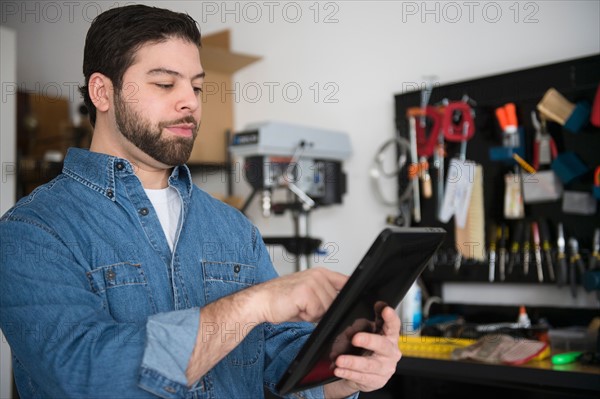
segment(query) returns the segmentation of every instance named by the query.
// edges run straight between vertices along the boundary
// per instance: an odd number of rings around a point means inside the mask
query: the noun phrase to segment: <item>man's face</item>
[[[144,45],[136,53],[134,64],[125,72],[121,89],[115,92],[114,102],[115,122],[122,135],[137,148],[155,160],[165,165],[172,166],[183,164],[188,160],[199,128],[201,116],[201,105],[200,98],[203,76],[198,49],[194,44],[178,39],[171,39],[162,43]]]

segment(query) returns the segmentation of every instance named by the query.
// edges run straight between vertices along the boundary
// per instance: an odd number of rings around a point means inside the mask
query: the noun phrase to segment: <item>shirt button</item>
[[[106,195],[110,198],[112,199],[114,196],[114,194],[112,190],[110,189],[109,188],[106,192]]]
[[[144,216],[148,215],[149,211],[148,208],[144,208],[146,207],[139,209],[139,213],[143,216]]]
[[[173,387],[169,386],[165,386],[164,389],[166,392],[171,393],[175,393],[176,391],[177,390]]]
[[[123,170],[124,169],[124,165],[123,162],[117,162],[116,164],[116,168],[119,170]]]
[[[111,281],[115,279],[116,275],[116,273],[111,269],[112,270],[108,270],[106,274],[106,278]]]
[[[234,271],[236,274],[240,272],[241,268],[241,266],[239,265],[235,265],[234,267]]]

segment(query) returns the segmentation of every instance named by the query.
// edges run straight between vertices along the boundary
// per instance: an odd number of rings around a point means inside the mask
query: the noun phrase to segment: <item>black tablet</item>
[[[395,308],[424,269],[443,241],[446,233],[442,228],[411,228],[391,227],[383,230],[376,239],[330,307],[288,368],[277,385],[278,392],[283,395],[303,390],[337,380],[333,373],[335,359],[342,354],[364,355],[364,350],[354,347],[351,343],[352,336],[357,332],[364,331],[379,333],[382,326],[381,312],[386,305]]]

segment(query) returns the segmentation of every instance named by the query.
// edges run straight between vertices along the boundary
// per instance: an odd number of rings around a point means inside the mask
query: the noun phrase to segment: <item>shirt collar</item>
[[[115,182],[120,176],[134,174],[134,170],[131,164],[128,160],[79,148],[69,148],[63,164],[63,173],[71,177],[85,185],[99,192],[115,202],[116,199],[116,191]],[[192,182],[191,173],[186,164],[174,167],[169,180],[169,184],[174,185],[185,190],[182,194],[191,195],[192,189]]]

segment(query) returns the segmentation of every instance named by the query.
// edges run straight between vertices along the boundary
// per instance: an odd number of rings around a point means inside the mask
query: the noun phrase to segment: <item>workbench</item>
[[[461,399],[476,397],[484,389],[488,398],[493,391],[500,396],[510,393],[513,398],[530,397],[551,398],[555,397],[592,398],[600,398],[600,366],[592,366],[575,363],[564,365],[553,365],[549,359],[534,361],[518,366],[488,364],[463,360],[451,360],[450,358],[430,357],[426,354],[405,352],[397,367],[396,375],[389,385],[391,397],[423,398],[440,397],[435,393],[440,390],[447,392],[453,390],[460,394]],[[380,391],[379,398],[386,394]]]

